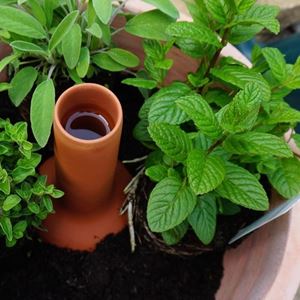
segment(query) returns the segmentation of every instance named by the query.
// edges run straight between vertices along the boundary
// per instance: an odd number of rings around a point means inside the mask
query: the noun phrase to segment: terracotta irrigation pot
[[[120,215],[119,211],[124,199],[123,190],[129,181],[130,177],[124,166],[117,161],[122,127],[123,118],[121,105],[116,97],[111,91],[104,87],[96,84],[87,83],[74,86],[65,91],[58,100],[55,107],[54,122],[55,156],[43,164],[40,170],[42,174],[48,175],[48,181],[54,184],[65,192],[65,196],[55,202],[55,214],[49,216],[43,224],[48,231],[40,234],[43,240],[61,247],[82,250],[93,250],[96,244],[107,235],[121,231],[126,225],[127,221],[126,217]],[[73,136],[66,131],[65,127],[68,119],[77,112],[90,112],[101,114],[108,121],[111,131],[103,137],[91,140],[84,140]]]
[[[296,205],[290,212],[276,220],[266,225],[249,236],[237,248],[226,251],[223,262],[224,268],[224,275],[219,289],[216,295],[216,300],[283,300],[293,300],[300,282],[300,236],[299,232],[300,224],[300,205]],[[197,62],[189,57],[184,55],[174,48],[171,52],[170,57],[174,58],[174,66],[169,75],[168,80],[181,79],[189,72],[197,69]],[[133,38],[123,32],[118,34],[116,42],[120,46],[138,53],[141,59],[143,59],[143,52],[141,44],[137,38]],[[223,50],[221,55],[226,56],[232,56],[241,61],[248,66],[252,65],[238,50],[231,45],[227,45]],[[153,8],[153,7],[138,0],[129,0],[126,7],[130,11],[136,13]],[[274,206],[280,201],[283,201],[273,194],[271,201]],[[191,21],[190,17],[181,12],[181,20]]]

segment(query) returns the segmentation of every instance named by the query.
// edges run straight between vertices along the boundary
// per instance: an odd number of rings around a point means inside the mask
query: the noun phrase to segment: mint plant
[[[145,62],[145,69],[134,77],[123,82],[143,89],[146,99],[139,113],[140,120],[134,131],[135,137],[152,150],[146,161],[146,175],[156,184],[150,194],[147,211],[148,225],[153,232],[161,233],[167,244],[177,244],[191,226],[201,243],[207,244],[211,242],[215,233],[218,214],[233,214],[239,212],[240,207],[261,211],[269,209],[269,200],[265,190],[260,181],[261,176],[266,176],[273,187],[286,199],[300,193],[300,163],[282,136],[289,128],[293,129],[300,120],[300,112],[290,107],[283,99],[293,90],[300,88],[300,57],[294,65],[287,64],[281,52],[274,48],[254,48],[252,54],[252,69],[231,57],[220,58],[221,49],[229,42],[236,44],[250,39],[264,28],[276,34],[281,29],[276,18],[279,10],[274,6],[255,4],[255,0],[197,0],[187,4],[193,18],[191,22],[182,21],[170,23],[160,35],[140,34],[144,38]],[[166,86],[165,79],[174,62],[166,57],[173,43],[186,55],[196,59],[199,63],[196,71],[188,74],[185,81],[176,81]],[[294,135],[296,142],[300,142],[299,135]]]
[[[172,4],[166,6],[158,1],[145,1],[151,3],[156,2],[163,11],[171,9],[172,17],[168,16],[159,10],[155,10],[148,14],[148,19],[144,19],[146,15],[133,17],[123,12],[126,0],[119,1],[103,0],[78,1],[72,0],[5,0],[0,2],[1,17],[0,22],[0,40],[12,46],[12,54],[0,61],[0,71],[9,66],[10,83],[1,83],[0,91],[8,90],[8,94],[12,102],[16,107],[20,106],[26,97],[32,96],[30,107],[30,120],[33,133],[36,140],[41,147],[45,146],[49,138],[51,131],[53,111],[55,102],[55,88],[62,78],[69,78],[76,83],[80,83],[103,71],[117,72],[138,66],[140,61],[135,54],[115,46],[112,38],[125,28],[129,32],[136,33],[140,31],[147,32],[147,26],[161,26],[152,22],[159,17],[168,24],[178,16],[178,12]],[[122,28],[114,28],[113,21],[119,14],[131,19]],[[163,34],[157,34],[156,38],[161,38]]]
[[[34,151],[38,148],[27,140],[27,122],[19,122],[13,125],[7,120],[0,119],[0,235],[5,237],[6,245],[10,247],[15,245],[17,241],[27,235],[27,230],[32,227],[40,228],[41,222],[46,218],[49,213],[53,213],[53,209],[52,198],[60,198],[64,193],[55,188],[54,185],[47,185],[45,176],[40,176],[36,169],[41,160],[41,156]]]

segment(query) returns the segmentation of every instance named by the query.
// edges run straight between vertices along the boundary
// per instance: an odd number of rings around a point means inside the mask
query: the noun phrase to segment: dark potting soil
[[[223,216],[219,218],[215,244],[217,250],[204,253],[197,256],[184,257],[167,254],[154,250],[145,243],[139,243],[135,253],[130,252],[129,236],[127,228],[116,236],[109,236],[101,243],[97,247],[93,253],[65,250],[43,243],[35,237],[31,240],[24,240],[12,249],[7,249],[2,241],[0,245],[0,300],[56,300],[131,299],[183,299],[214,299],[215,294],[219,287],[223,272],[222,261],[227,241],[233,236],[240,227],[257,216],[251,212],[244,210],[237,216],[227,217]],[[122,104],[124,112],[124,126],[120,152],[120,159],[131,159],[145,155],[146,151],[131,135],[132,130],[137,121],[137,112],[143,101],[141,96],[136,89],[120,84],[120,77],[112,77],[110,87],[118,96]],[[13,122],[21,119],[15,108],[11,107],[8,100],[3,95],[0,101],[0,117],[10,117]],[[42,153],[44,158],[52,154],[52,141]],[[68,87],[69,83],[61,83],[60,91]],[[133,174],[137,165],[130,165],[130,170]]]

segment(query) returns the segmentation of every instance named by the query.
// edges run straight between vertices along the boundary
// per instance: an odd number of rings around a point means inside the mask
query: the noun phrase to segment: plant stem
[[[210,153],[214,150],[220,145],[221,145],[226,138],[227,138],[227,134],[223,134],[223,136],[212,144],[209,148],[208,151],[208,153]]]
[[[223,35],[221,42],[221,43],[223,47],[222,47],[216,51],[216,52],[211,60],[206,72],[204,76],[204,79],[210,73],[210,69],[214,67],[216,64],[221,52],[223,48],[224,47],[225,47],[227,43],[227,39],[230,32],[230,28],[226,28]]]
[[[126,5],[126,4],[128,1],[129,0],[124,0],[115,10],[113,13],[109,22],[109,24],[110,26],[113,22],[116,16],[123,10]]]
[[[117,34],[125,29],[125,27],[121,27],[117,29],[112,33],[112,37],[113,36]]]
[[[55,70],[56,66],[57,65],[51,65],[51,66],[48,73],[48,79],[50,79],[52,75],[54,70]]]

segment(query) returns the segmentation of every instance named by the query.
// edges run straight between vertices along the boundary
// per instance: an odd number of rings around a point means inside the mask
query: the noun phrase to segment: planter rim
[[[58,99],[55,107],[54,116],[54,120],[57,120],[56,124],[64,137],[78,144],[86,145],[90,145],[100,143],[98,142],[104,143],[113,136],[118,129],[122,126],[122,120],[123,116],[121,104],[116,96],[112,91],[105,87],[101,85],[93,83],[80,83],[82,84],[75,85],[69,88],[62,93]],[[118,111],[118,115],[116,124],[114,124],[113,128],[104,136],[96,139],[88,140],[80,139],[68,133],[62,125],[59,118],[58,114],[61,105],[62,99],[69,94],[78,90],[83,89],[81,88],[86,88],[97,89],[101,92],[104,91],[108,93],[111,97],[112,101],[114,101]]]

